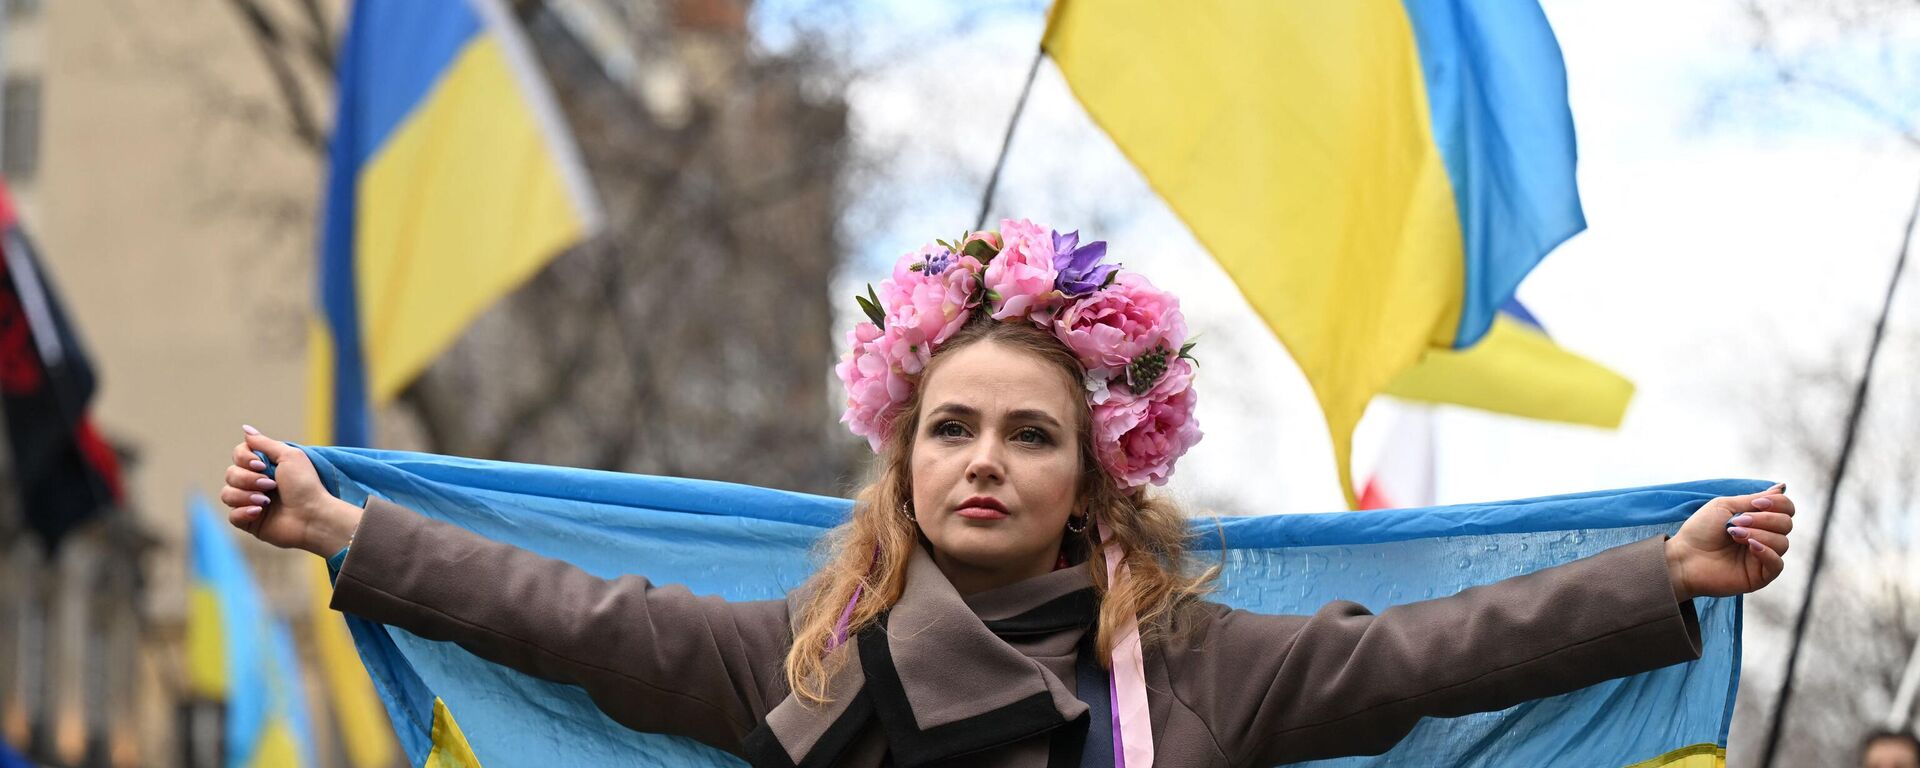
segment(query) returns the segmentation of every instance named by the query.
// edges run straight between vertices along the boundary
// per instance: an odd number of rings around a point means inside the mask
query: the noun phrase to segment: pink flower
[[[866,438],[875,453],[880,451],[902,404],[911,396],[913,386],[897,360],[892,357],[890,350],[898,347],[897,341],[870,322],[862,322],[855,326],[848,334],[850,348],[835,369],[847,392],[847,404],[841,420],[855,434]]]
[[[1093,406],[1094,440],[1101,463],[1120,487],[1130,489],[1148,484],[1163,485],[1170,479],[1175,462],[1203,437],[1193,413],[1197,397],[1192,386],[1193,369],[1187,360],[1175,359],[1155,386],[1143,395],[1135,396],[1117,387],[1106,402]]]
[[[985,242],[993,251],[997,252],[1003,248],[1003,241],[999,233],[991,230],[983,230],[969,233],[959,247],[962,252],[967,251],[967,244],[977,241]]]
[[[906,255],[897,261],[891,278],[883,282],[877,292],[884,315],[890,357],[900,363],[904,372],[917,375],[931,355],[932,347],[944,342],[963,326],[976,303],[981,265],[972,257],[956,255],[943,246],[935,244]]]
[[[1115,378],[1123,378],[1127,367],[1144,354],[1163,349],[1177,355],[1188,334],[1176,296],[1158,289],[1137,273],[1123,272],[1112,285],[1065,306],[1056,316],[1053,323],[1055,333],[1089,369],[1106,369],[1116,372]]]
[[[987,289],[992,318],[1006,320],[1032,317],[1038,322],[1046,322],[1063,297],[1055,288],[1057,273],[1054,263],[1052,231],[1026,220],[1002,220],[999,233],[1004,242],[998,254],[987,265],[983,279]]]

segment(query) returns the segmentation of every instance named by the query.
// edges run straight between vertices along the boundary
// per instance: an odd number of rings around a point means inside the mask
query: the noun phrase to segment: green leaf
[[[1117,280],[1120,270],[1116,269],[1108,273],[1100,288],[1104,289],[1114,284]]]
[[[988,242],[984,240],[967,241],[962,251],[963,255],[969,256],[980,260],[984,262],[989,260],[997,254],[997,250]]]
[[[869,283],[867,296],[856,296],[856,302],[871,321],[878,327],[884,330],[885,326],[885,316],[880,306],[880,301]]]
[[[1197,362],[1197,359],[1190,354],[1192,349],[1196,346],[1197,341],[1189,341],[1182,345],[1177,355],[1178,358],[1190,360]]]

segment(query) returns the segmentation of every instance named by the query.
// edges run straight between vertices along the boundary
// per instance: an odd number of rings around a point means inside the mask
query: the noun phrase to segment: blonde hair
[[[945,355],[973,343],[992,342],[1031,353],[1061,368],[1076,385],[1085,375],[1079,361],[1052,333],[1025,322],[998,322],[979,314],[940,347],[915,383],[914,392],[892,424],[882,451],[875,459],[873,479],[856,494],[851,519],[829,534],[826,562],[810,579],[785,664],[789,687],[804,703],[827,703],[827,680],[842,662],[850,642],[834,647],[833,637],[842,613],[853,603],[846,634],[849,640],[891,608],[904,591],[908,559],[919,542],[918,526],[903,513],[911,495],[910,450],[919,427],[920,385]],[[1122,492],[1096,458],[1089,407],[1075,389],[1082,470],[1076,514],[1089,514],[1118,541],[1129,573],[1116,591],[1106,584],[1105,558],[1091,524],[1081,534],[1070,534],[1062,546],[1089,553],[1084,564],[1102,601],[1095,644],[1102,664],[1111,666],[1111,651],[1127,618],[1137,616],[1143,642],[1158,640],[1174,610],[1204,593],[1217,568],[1195,576],[1187,575],[1186,548],[1191,529],[1177,506],[1142,489]]]

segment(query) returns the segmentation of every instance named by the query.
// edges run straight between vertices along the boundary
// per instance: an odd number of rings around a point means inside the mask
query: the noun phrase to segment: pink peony
[[[1177,298],[1156,288],[1144,276],[1124,271],[1113,284],[1065,306],[1054,318],[1053,327],[1055,333],[1089,369],[1106,369],[1116,373],[1115,378],[1123,378],[1126,367],[1143,354],[1161,349],[1177,354],[1186,340],[1187,331]]]
[[[1057,272],[1054,263],[1052,231],[1026,220],[1002,220],[999,233],[1004,242],[1000,251],[987,265],[983,278],[994,319],[1003,321],[1031,317],[1037,322],[1045,323],[1062,298],[1055,286]]]
[[[898,347],[894,340],[872,323],[862,321],[848,335],[850,348],[835,369],[847,392],[847,404],[841,420],[855,434],[866,438],[876,454],[881,450],[899,408],[911,396],[913,384],[888,350]]]
[[[1165,374],[1150,391],[1137,397],[1117,387],[1106,402],[1093,406],[1094,440],[1101,463],[1120,487],[1130,489],[1150,484],[1163,485],[1170,479],[1175,461],[1200,440],[1202,434],[1194,417],[1196,394],[1192,386],[1193,369],[1188,361],[1176,358],[1168,367]]]
[[[964,325],[976,300],[981,264],[972,257],[956,255],[943,246],[935,244],[906,255],[897,261],[891,279],[883,281],[877,292],[886,321],[890,358],[899,362],[906,373],[917,374],[931,355],[932,347],[944,342]]]

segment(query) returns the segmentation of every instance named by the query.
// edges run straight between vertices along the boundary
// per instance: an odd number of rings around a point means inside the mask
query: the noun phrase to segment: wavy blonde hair
[[[785,666],[789,687],[804,703],[827,703],[827,681],[843,662],[850,642],[834,647],[833,638],[841,614],[853,603],[847,629],[849,638],[876,621],[899,600],[905,585],[908,559],[920,539],[916,524],[902,513],[911,496],[911,448],[919,427],[921,384],[951,352],[972,344],[991,342],[1033,354],[1067,373],[1069,382],[1080,382],[1086,373],[1072,353],[1052,333],[1025,322],[998,322],[979,314],[937,350],[917,381],[873,466],[873,479],[856,495],[851,519],[828,535],[826,563],[810,578]],[[1066,549],[1087,554],[1084,564],[1102,601],[1095,644],[1102,664],[1110,666],[1112,649],[1127,618],[1137,616],[1144,643],[1158,640],[1176,609],[1205,593],[1218,568],[1189,576],[1186,551],[1191,532],[1184,514],[1169,501],[1142,489],[1121,492],[1095,456],[1089,406],[1076,390],[1076,422],[1083,470],[1074,512],[1099,521],[1119,543],[1129,574],[1115,591],[1106,582],[1105,558],[1092,525],[1080,534],[1067,533]]]

